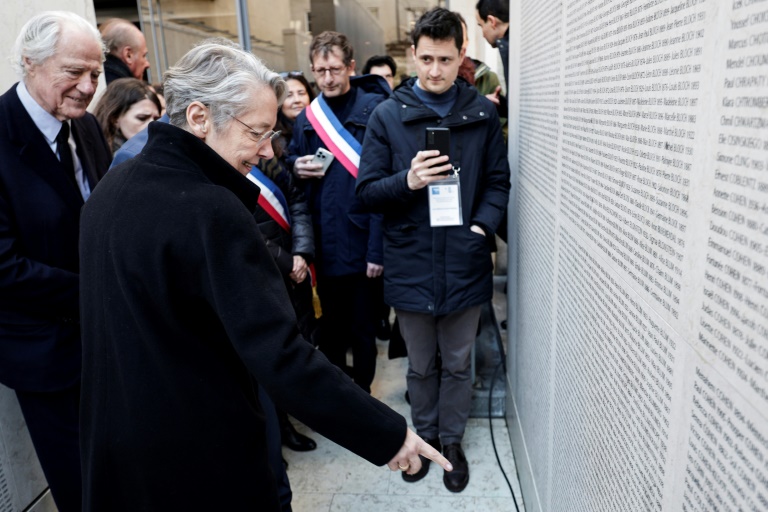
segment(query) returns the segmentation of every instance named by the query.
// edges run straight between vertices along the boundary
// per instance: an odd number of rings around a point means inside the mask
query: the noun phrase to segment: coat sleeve
[[[10,205],[6,200],[4,191],[0,190],[0,288],[3,292],[0,304],[40,315],[48,316],[53,319],[76,323],[79,316],[79,277],[77,273],[54,267],[25,256],[19,250],[20,242],[17,237],[12,221],[14,214]]]
[[[367,207],[373,211],[384,212],[389,207],[400,205],[412,201],[415,195],[407,186],[407,174],[410,169],[393,169],[392,152],[384,118],[383,106],[379,106],[373,113],[369,121],[364,139],[361,159],[356,186],[356,192],[358,196]]]
[[[406,435],[406,421],[402,416],[366,393],[300,336],[292,306],[285,287],[253,219],[234,196],[222,192],[218,207],[202,214],[199,219],[201,243],[204,247],[203,293],[220,320],[232,345],[247,368],[278,406],[323,435],[376,465],[386,464],[401,447]],[[216,242],[227,239],[227,245]]]
[[[293,271],[293,255],[285,250],[276,242],[265,238],[265,243],[268,250],[271,254],[281,274],[287,277]]]
[[[483,173],[481,199],[477,202],[478,206],[471,218],[471,223],[479,225],[488,234],[496,232],[506,211],[509,197],[510,185],[510,171],[500,123],[498,116],[493,108],[489,108],[490,115],[485,143],[486,152],[482,169]]]
[[[367,248],[366,262],[381,265],[383,265],[383,215],[379,213],[370,213],[369,232],[369,238]]]
[[[301,112],[294,123],[292,138],[290,143],[286,149],[285,158],[285,165],[287,170],[293,173],[293,169],[296,159],[309,153],[304,132],[304,127],[307,122],[304,112]]]
[[[284,186],[283,191],[287,199],[291,219],[292,255],[301,255],[310,263],[314,258],[315,250],[313,226],[310,211],[304,193],[299,189],[291,172],[284,168],[282,179]]]

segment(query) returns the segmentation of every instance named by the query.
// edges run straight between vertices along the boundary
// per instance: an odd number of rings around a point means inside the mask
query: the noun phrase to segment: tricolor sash
[[[323,142],[336,158],[354,178],[357,178],[362,146],[341,123],[326,102],[322,93],[310,103],[306,111],[308,120]]]
[[[269,216],[285,230],[290,232],[290,219],[289,210],[286,198],[278,186],[257,167],[253,166],[252,170],[246,177],[262,189],[258,199],[258,204],[267,212]]]

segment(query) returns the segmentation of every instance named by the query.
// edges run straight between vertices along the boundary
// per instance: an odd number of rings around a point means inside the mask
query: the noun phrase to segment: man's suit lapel
[[[87,136],[88,128],[83,119],[75,119],[71,122],[73,134],[77,148],[77,154],[81,162],[84,171],[87,175],[91,191],[94,188],[102,176],[98,175],[95,170],[97,166],[95,160],[97,149],[93,143],[93,139]]]
[[[63,166],[51,149],[41,132],[37,128],[18,98],[16,91],[12,89],[11,94],[10,110],[15,122],[10,123],[13,130],[11,137],[19,148],[19,157],[24,169],[30,169],[37,174],[50,185],[69,206],[78,210],[82,207],[83,201],[80,191],[66,174]]]

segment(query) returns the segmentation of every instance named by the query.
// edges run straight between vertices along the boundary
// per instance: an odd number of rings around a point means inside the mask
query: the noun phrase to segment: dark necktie
[[[57,148],[61,162],[64,167],[69,179],[76,183],[73,157],[70,146],[68,141],[70,129],[69,124],[65,121],[62,126],[58,135],[56,138]]]

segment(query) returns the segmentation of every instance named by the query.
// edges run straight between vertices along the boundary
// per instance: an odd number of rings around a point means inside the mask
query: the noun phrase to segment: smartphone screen
[[[426,127],[426,150],[438,150],[441,155],[450,155],[450,129],[442,127]],[[439,175],[446,175],[450,174],[450,171],[440,172]]]

